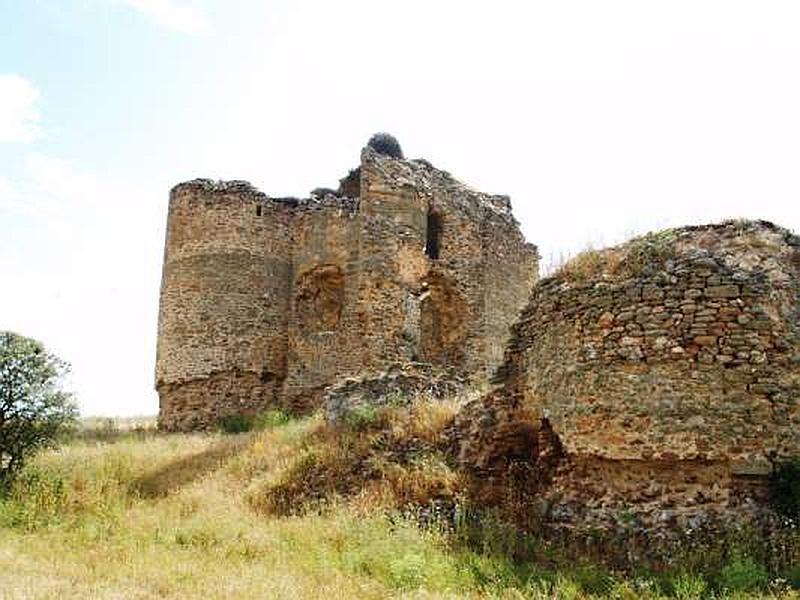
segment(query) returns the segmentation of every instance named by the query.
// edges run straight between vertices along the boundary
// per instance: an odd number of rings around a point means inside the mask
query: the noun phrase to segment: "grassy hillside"
[[[800,598],[785,581],[769,582],[759,567],[744,560],[729,565],[727,573],[704,576],[685,573],[621,577],[587,564],[562,565],[514,559],[513,537],[501,527],[484,525],[480,535],[463,535],[451,525],[439,527],[435,512],[444,499],[457,499],[463,484],[438,447],[439,434],[453,413],[445,405],[359,415],[342,430],[333,432],[317,417],[300,420],[266,419],[264,431],[241,434],[158,435],[145,427],[118,433],[106,423],[58,449],[38,456],[25,470],[8,496],[0,501],[0,598],[327,598],[566,598],[749,597]],[[421,513],[408,507],[424,505],[435,507],[422,513],[430,527],[419,527]]]

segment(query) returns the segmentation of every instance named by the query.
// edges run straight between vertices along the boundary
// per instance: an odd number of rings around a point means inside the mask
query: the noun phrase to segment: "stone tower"
[[[173,188],[170,197],[159,318],[156,385],[160,398],[160,427],[167,429],[189,429],[210,426],[226,414],[250,414],[271,406],[300,411],[316,408],[326,387],[345,376],[398,363],[420,361],[483,378],[500,363],[509,328],[523,306],[537,277],[536,247],[526,243],[512,215],[508,198],[475,192],[423,160],[406,160],[366,147],[359,166],[343,179],[338,190],[316,189],[309,198],[270,198],[244,182],[189,181]]]

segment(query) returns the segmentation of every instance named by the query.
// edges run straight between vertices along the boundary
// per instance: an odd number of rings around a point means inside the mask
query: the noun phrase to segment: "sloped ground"
[[[463,500],[467,485],[448,460],[445,435],[456,407],[445,404],[357,413],[334,431],[316,416],[245,435],[164,435],[137,433],[74,442],[32,461],[8,497],[0,501],[0,598],[385,598],[394,597],[439,598],[489,597],[502,598],[656,598],[668,593],[681,598],[709,597],[710,584],[744,588],[761,583],[761,590],[736,597],[799,598],[797,593],[769,583],[753,564],[734,564],[726,579],[709,581],[692,574],[626,579],[580,563],[565,565],[515,560],[522,550],[507,529],[485,522],[480,530],[460,530],[451,510],[438,527],[430,510],[410,510],[411,506],[453,507]],[[420,514],[435,526],[418,527]]]

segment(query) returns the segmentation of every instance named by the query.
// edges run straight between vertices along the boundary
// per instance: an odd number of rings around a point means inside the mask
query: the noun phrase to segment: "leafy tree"
[[[70,394],[59,389],[59,379],[68,372],[68,365],[46,350],[40,342],[11,332],[0,332],[0,488],[9,483],[11,478],[21,467],[25,459],[36,450],[54,443],[60,435],[75,425],[77,418],[77,408]]]

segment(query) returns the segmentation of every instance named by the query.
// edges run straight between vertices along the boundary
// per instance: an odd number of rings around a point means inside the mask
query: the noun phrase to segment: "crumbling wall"
[[[425,363],[405,363],[388,366],[385,370],[361,372],[357,377],[342,378],[324,391],[323,406],[326,418],[330,423],[340,424],[357,415],[359,411],[370,411],[378,407],[393,406],[408,406],[421,399],[430,400],[452,401],[466,392],[467,385],[464,379]]]
[[[300,411],[319,405],[322,390],[329,385],[339,372],[346,373],[359,358],[357,350],[360,343],[358,334],[360,327],[354,310],[357,305],[358,273],[358,222],[355,202],[328,197],[325,201],[307,206],[295,213],[292,225],[292,269],[288,326],[288,376],[285,385],[283,403],[287,408]]]
[[[289,301],[290,246],[289,223],[292,209],[283,203],[273,202],[244,182],[215,183],[208,180],[196,180],[174,187],[170,196],[159,318],[156,375],[156,385],[160,398],[160,427],[167,429],[184,429],[227,413],[252,413],[273,402],[279,394],[286,371],[287,321]],[[206,389],[203,402],[194,390]]]
[[[421,279],[430,267],[424,253],[427,204],[412,170],[406,168],[407,162],[380,155],[366,147],[362,153],[360,173],[359,252],[359,271],[358,310],[360,315],[362,340],[359,370],[370,370],[386,365],[413,360],[417,357],[419,339],[417,317],[418,298],[421,291]]]
[[[469,349],[466,345],[471,325],[472,309],[456,281],[443,269],[432,268],[423,280],[424,290],[420,298],[420,315],[419,320],[420,338],[419,342],[420,350],[419,355],[422,360],[436,365],[464,365],[469,355]]]
[[[501,364],[509,339],[511,327],[528,301],[532,289],[538,278],[538,254],[535,246],[526,243],[522,234],[518,228],[509,226],[511,211],[510,200],[504,196],[491,196],[488,200],[483,212],[480,231],[482,250],[481,272],[483,297],[482,302],[482,332],[479,338],[482,342],[485,359],[484,373],[489,377],[496,367]]]
[[[375,324],[377,347],[387,343],[399,359],[419,360],[457,369],[478,379],[487,376],[500,362],[510,326],[524,305],[537,276],[538,257],[535,246],[526,243],[512,214],[509,199],[475,191],[423,160],[400,161],[377,154],[367,148],[362,155],[362,213],[364,217],[361,255],[370,257],[365,279],[380,279],[374,286],[380,293],[380,298],[363,286],[369,304],[380,306],[380,321]]]
[[[210,425],[227,413],[252,413],[272,404],[301,412],[320,406],[324,389],[340,379],[392,365],[421,361],[478,378],[484,377],[500,362],[498,347],[508,334],[510,323],[521,308],[536,276],[536,250],[523,240],[507,199],[475,192],[425,161],[410,161],[382,154],[369,146],[362,151],[361,164],[343,179],[338,191],[317,187],[308,199],[271,199],[243,182],[197,180],[176,186],[171,195],[159,321],[157,385],[161,400],[160,423],[163,428],[184,429]]]
[[[551,426],[565,454],[550,490],[550,512],[567,520],[590,511],[604,518],[631,507],[666,520],[677,514],[729,509],[741,501],[739,489],[752,493],[745,481],[765,480],[775,459],[800,454],[800,279],[800,239],[768,223],[730,222],[724,224],[673,230],[640,238],[620,247],[580,256],[555,276],[538,284],[513,331],[513,338],[495,378],[496,388],[473,413],[487,416],[485,432],[464,421],[465,432],[472,428],[462,447],[462,460],[477,472],[506,466],[492,451],[498,425],[514,428]],[[525,459],[536,463],[534,450]]]

